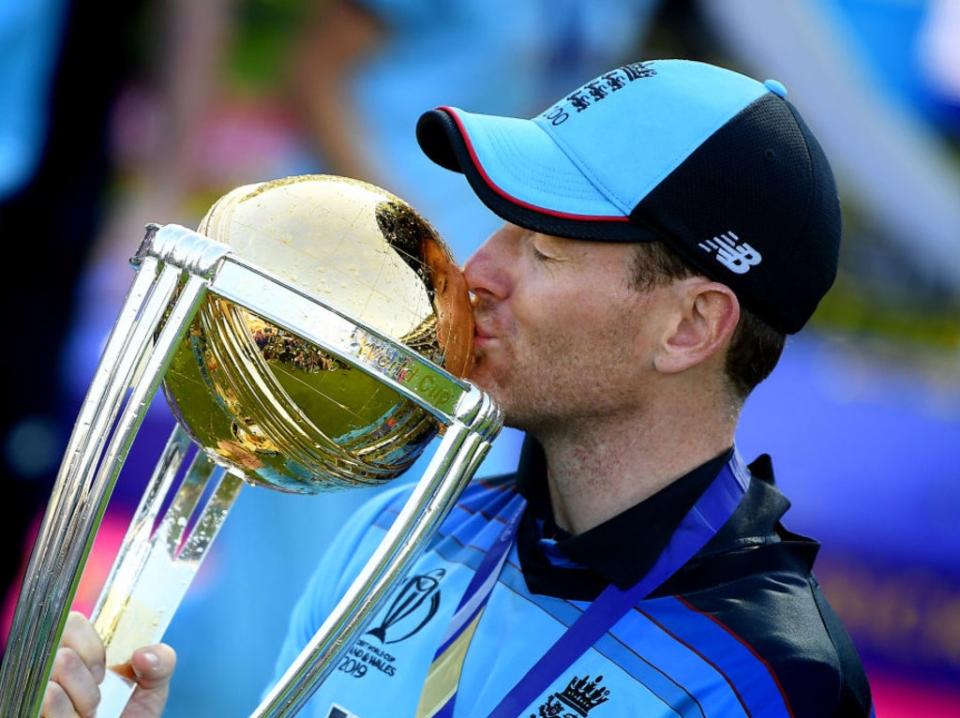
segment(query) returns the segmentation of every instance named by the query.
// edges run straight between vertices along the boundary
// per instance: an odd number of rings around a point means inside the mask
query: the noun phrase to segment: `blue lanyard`
[[[737,451],[686,515],[648,573],[626,591],[610,584],[521,679],[490,714],[488,718],[515,718],[550,686],[555,680],[608,631],[634,606],[653,592],[702,549],[732,515],[749,486],[749,473]]]
[[[735,450],[733,456],[685,516],[652,567],[640,581],[625,590],[610,584],[519,681],[490,714],[488,718],[515,718],[634,606],[653,592],[685,564],[710,540],[732,515],[749,485],[749,473]],[[463,595],[434,656],[434,665],[443,660],[444,655],[458,639],[469,640],[473,634],[463,635],[475,628],[513,544],[526,503],[518,494],[511,501],[506,512],[506,522],[495,543],[486,554]],[[454,683],[447,698],[423,714],[436,718],[451,718],[458,694]],[[459,682],[459,671],[454,681]]]

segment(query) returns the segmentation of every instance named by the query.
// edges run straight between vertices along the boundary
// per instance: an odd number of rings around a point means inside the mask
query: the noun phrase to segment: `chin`
[[[475,365],[473,370],[467,377],[470,382],[489,395],[500,406],[502,411],[506,414],[506,408],[503,404],[507,398],[503,390],[488,372]]]
[[[466,378],[472,383],[483,390],[492,395],[495,393],[495,387],[482,356],[478,356]]]

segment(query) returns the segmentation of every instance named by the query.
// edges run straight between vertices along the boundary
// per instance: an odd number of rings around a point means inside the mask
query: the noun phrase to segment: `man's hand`
[[[60,647],[57,652],[50,680],[45,693],[42,708],[42,718],[71,718],[93,716],[100,701],[99,685],[104,678],[106,669],[104,646],[90,622],[79,612],[71,612],[67,621]],[[165,705],[176,660],[175,651],[164,643],[139,649],[133,655],[125,671],[126,676],[137,683],[137,687],[123,714],[123,718],[153,718],[160,716]]]

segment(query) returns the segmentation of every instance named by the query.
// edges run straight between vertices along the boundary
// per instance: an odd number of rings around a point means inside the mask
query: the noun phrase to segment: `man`
[[[478,115],[444,107],[422,116],[417,136],[428,157],[465,175],[481,200],[508,222],[476,252],[464,268],[477,310],[476,363],[471,378],[501,402],[509,423],[529,432],[517,475],[473,483],[389,604],[313,698],[306,712],[326,718],[397,716],[858,716],[871,714],[869,688],[854,649],[810,573],[818,544],[788,531],[778,521],[789,505],[773,484],[770,460],[763,456],[746,470],[732,444],[743,398],[775,367],[787,334],[799,331],[835,278],[841,221],[834,182],[822,151],[777,82],[762,83],[707,64],[661,60],[620,67],[583,86],[531,121]],[[281,672],[308,640],[385,533],[408,489],[381,494],[353,518],[324,560],[296,610],[277,666]],[[172,656],[154,647],[155,669],[170,675]],[[79,705],[56,671],[53,689]],[[87,707],[95,676],[85,678]]]

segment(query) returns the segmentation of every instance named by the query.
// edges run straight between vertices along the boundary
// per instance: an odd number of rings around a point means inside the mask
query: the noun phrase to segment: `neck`
[[[593,417],[585,421],[533,432],[543,446],[546,457],[549,490],[556,523],[573,534],[583,533],[651,496],[701,464],[720,454],[732,445],[737,418],[736,413],[688,411],[671,399],[663,407],[650,406],[629,416]]]

